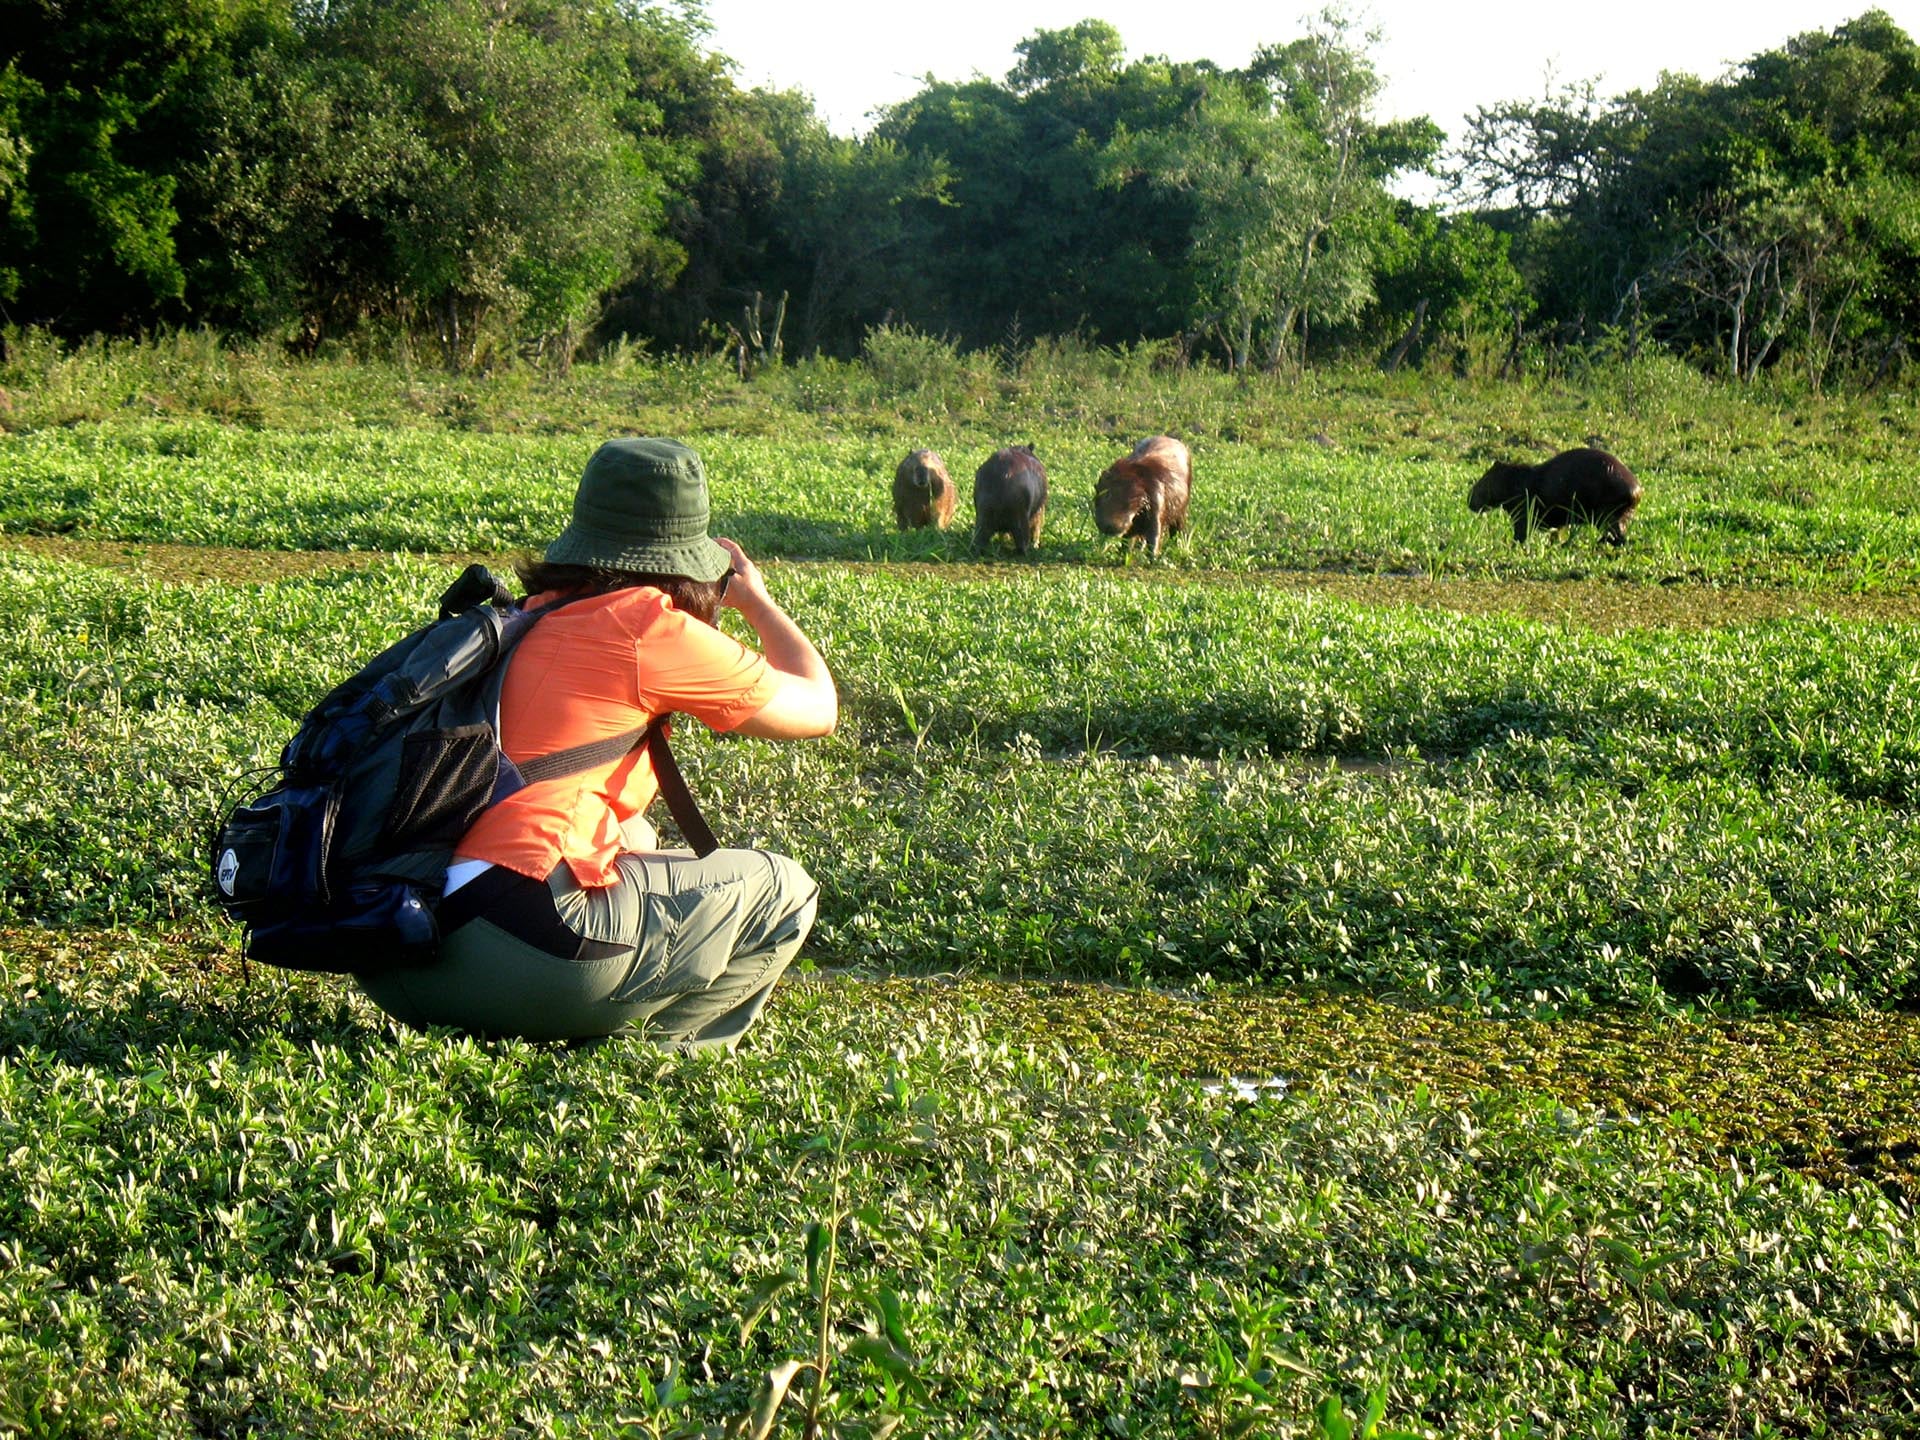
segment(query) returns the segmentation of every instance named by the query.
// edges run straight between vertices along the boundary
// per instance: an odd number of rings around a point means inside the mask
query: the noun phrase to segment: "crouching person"
[[[631,1031],[673,1050],[733,1048],[758,1015],[814,923],[818,890],[803,868],[783,854],[724,848],[705,856],[660,850],[645,813],[660,790],[646,745],[596,768],[530,785],[488,808],[457,847],[440,913],[443,941],[435,964],[364,977],[363,988],[381,1009],[411,1026],[446,1025],[481,1034],[576,1042]],[[509,659],[498,715],[501,747],[516,763],[627,733],[670,711],[691,716],[712,728],[776,740],[827,735],[837,723],[836,685],[816,648],[768,594],[759,570],[733,541],[708,538],[708,496],[701,460],[672,440],[622,439],[603,444],[585,468],[568,525],[540,559],[518,567],[529,608],[566,601],[531,629]],[[721,605],[737,609],[759,637],[760,652],[741,644],[712,623]]]

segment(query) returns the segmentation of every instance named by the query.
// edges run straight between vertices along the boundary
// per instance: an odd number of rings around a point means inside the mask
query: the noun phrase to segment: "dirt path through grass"
[[[1262,584],[1285,590],[1312,591],[1359,604],[1420,606],[1463,614],[1510,614],[1606,632],[1665,626],[1690,629],[1767,620],[1811,612],[1864,622],[1920,622],[1920,595],[1873,593],[1808,593],[1781,589],[1710,586],[1678,578],[1674,584],[1647,585],[1592,578],[1541,580],[1310,571],[1216,571],[1133,566],[1123,573],[1142,583],[1195,584]],[[385,552],[268,551],[18,534],[0,535],[0,549],[131,571],[174,584],[258,584],[332,570],[366,568],[393,558]],[[1024,576],[1043,580],[1090,574],[1088,567],[976,563],[775,561],[772,565],[831,565],[836,569],[968,581]],[[512,557],[447,554],[427,557],[457,567],[478,558],[505,572]]]

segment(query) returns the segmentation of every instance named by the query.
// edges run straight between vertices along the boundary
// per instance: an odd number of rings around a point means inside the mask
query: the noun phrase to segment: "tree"
[[[21,100],[32,87],[11,64],[0,72],[0,237],[33,231],[31,201],[26,186],[28,163],[33,149],[22,132]],[[10,301],[17,296],[22,278],[17,264],[0,264],[0,301]],[[0,250],[7,248],[4,238],[0,238]]]
[[[1401,201],[1381,225],[1374,242],[1378,312],[1400,330],[1418,311],[1423,334],[1450,335],[1463,344],[1495,335],[1531,312],[1534,302],[1510,257],[1510,237],[1471,214],[1444,215]]]
[[[1187,193],[1193,200],[1192,258],[1204,315],[1194,317],[1217,328],[1227,347],[1230,367],[1240,371],[1250,362],[1256,327],[1269,313],[1273,297],[1283,289],[1299,235],[1293,226],[1295,197],[1304,187],[1301,136],[1240,85],[1226,85],[1208,95],[1190,121],[1178,130],[1119,137],[1110,153],[1117,177],[1151,176],[1156,184]]]
[[[0,33],[8,37],[8,59],[0,95],[8,129],[5,225],[0,225],[0,273],[10,274],[25,316],[76,330],[130,325],[185,314],[186,274],[176,249],[178,172],[209,130],[214,92],[273,34],[274,0],[97,0],[81,6],[50,0],[0,0]]]
[[[1109,83],[1119,74],[1124,58],[1124,46],[1119,32],[1105,21],[1087,20],[1065,30],[1040,30],[1014,47],[1020,58],[1007,78],[1008,89],[1023,96],[1052,84],[1080,81],[1096,84]]]
[[[1149,179],[1192,196],[1192,255],[1206,309],[1221,328],[1234,369],[1248,365],[1259,333],[1269,369],[1278,364],[1293,337],[1316,323],[1338,324],[1357,315],[1372,299],[1374,222],[1388,203],[1383,181],[1398,170],[1426,163],[1438,145],[1438,132],[1426,120],[1382,126],[1368,116],[1380,83],[1363,51],[1354,48],[1348,21],[1330,10],[1306,36],[1286,46],[1262,49],[1248,69],[1212,87],[1183,124],[1154,133],[1123,136],[1112,149],[1113,176]]]
[[[818,122],[809,99],[799,92],[740,91],[728,76],[730,61],[702,50],[704,33],[690,15],[675,22],[634,25],[628,30],[628,102],[621,124],[646,150],[650,164],[667,179],[665,237],[686,259],[669,285],[642,272],[624,282],[601,324],[605,334],[644,334],[679,346],[703,342],[716,319],[736,315],[755,293],[801,293],[806,271],[781,229],[778,212],[787,172],[786,140]]]
[[[619,0],[89,0],[0,0],[0,29],[18,43],[0,82],[0,282],[32,317],[79,329],[197,318],[306,340],[374,318],[430,327],[455,365],[472,361],[483,329],[564,362],[610,288],[632,277],[664,286],[685,258],[665,229],[667,196],[698,177],[694,148],[658,127],[659,108],[640,89],[676,64],[689,71],[699,24],[676,12]]]
[[[487,327],[525,340],[564,364],[608,289],[641,267],[668,279],[680,257],[661,239],[664,185],[637,142],[618,124],[627,78],[619,53],[605,42],[622,14],[618,6],[506,0],[343,0],[311,13],[304,35],[309,71],[328,95],[357,101],[342,113],[355,133],[345,148],[365,154],[364,140],[378,136],[388,163],[350,198],[343,239],[370,225],[391,258],[384,265],[404,321],[429,324],[454,367],[472,362]],[[363,283],[366,273],[355,262],[347,278]]]
[[[1052,331],[1130,339],[1180,328],[1193,305],[1187,251],[1193,209],[1183,196],[1152,185],[1144,177],[1113,179],[1105,150],[1121,132],[1159,132],[1191,111],[1215,68],[1150,58],[1123,64],[1118,34],[1097,21],[1065,31],[1037,31],[1017,46],[1021,59],[1004,82],[936,83],[890,111],[876,131],[909,151],[942,159],[951,177],[940,203],[917,206],[930,238],[921,258],[925,278],[915,322],[982,343],[1016,342],[1020,336]]]
[[[1385,204],[1384,180],[1396,171],[1429,163],[1439,144],[1439,131],[1425,120],[1380,127],[1369,116],[1382,84],[1364,47],[1378,37],[1354,35],[1351,21],[1337,9],[1324,10],[1305,36],[1283,47],[1262,49],[1248,72],[1270,86],[1276,109],[1292,121],[1299,136],[1296,206],[1288,242],[1292,255],[1274,290],[1267,365],[1275,366],[1297,325],[1302,335],[1302,357],[1307,327],[1313,320],[1338,323],[1355,315],[1372,299],[1370,258],[1361,242],[1367,231],[1366,216]]]
[[[422,142],[381,73],[334,50],[330,35],[292,35],[258,53],[248,68],[223,79],[204,141],[178,172],[182,216],[177,235],[188,304],[198,319],[250,333],[276,334],[306,349],[377,317],[397,318],[405,291],[385,217],[423,162]]]
[[[1680,351],[1714,356],[1730,376],[1748,381],[1796,347],[1816,385],[1844,347],[1898,344],[1915,310],[1904,198],[1920,174],[1920,50],[1883,12],[1872,11],[1830,32],[1809,32],[1753,57],[1716,82],[1665,74],[1654,88],[1599,103],[1590,86],[1568,87],[1539,105],[1513,103],[1478,112],[1461,155],[1456,191],[1516,236],[1515,254],[1547,313],[1577,327],[1616,319],[1630,296],[1645,297],[1661,338]]]
[[[1530,220],[1543,216],[1564,216],[1598,188],[1612,138],[1612,122],[1590,81],[1563,84],[1539,101],[1511,101],[1476,108],[1448,178],[1454,197],[1476,208],[1508,212]]]
[[[790,243],[809,259],[810,267],[800,318],[800,344],[805,353],[817,352],[832,322],[850,311],[886,309],[883,262],[905,250],[920,234],[912,201],[939,201],[949,181],[945,165],[938,158],[910,153],[883,136],[857,141],[833,137],[820,127],[801,137],[791,153],[781,210]]]

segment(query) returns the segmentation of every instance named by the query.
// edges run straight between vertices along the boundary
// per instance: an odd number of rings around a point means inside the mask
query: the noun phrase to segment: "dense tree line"
[[[1883,12],[1871,11],[1829,33],[1811,32],[1754,57],[1717,83],[1667,74],[1656,88],[1602,101],[1589,86],[1572,85],[1543,100],[1483,107],[1468,126],[1455,177],[1460,195],[1513,242],[1540,324],[1584,337],[1650,335],[1730,376],[1746,379],[1790,357],[1817,381],[1838,362],[1883,368],[1920,325],[1920,48]]]
[[[1119,32],[1098,19],[1027,36],[1005,78],[928,83],[860,139],[832,135],[803,94],[739,89],[694,0],[0,0],[0,300],[9,319],[81,334],[199,323],[309,349],[370,334],[426,338],[455,366],[511,352],[563,365],[592,341],[632,335],[666,347],[730,345],[745,364],[819,350],[850,354],[876,324],[909,324],[978,347],[1068,331],[1105,344],[1156,338],[1233,367],[1282,367],[1333,354],[1511,364],[1542,346],[1668,346],[1742,379],[1789,360],[1819,380],[1836,366],[1877,372],[1899,356],[1920,318],[1920,50],[1883,12],[1789,40],[1713,82],[1669,75],[1653,90],[1605,100],[1587,86],[1481,109],[1453,152],[1428,120],[1380,121],[1369,38],[1334,10],[1237,67],[1128,58]],[[1448,170],[1449,202],[1423,206],[1393,197],[1396,176]]]

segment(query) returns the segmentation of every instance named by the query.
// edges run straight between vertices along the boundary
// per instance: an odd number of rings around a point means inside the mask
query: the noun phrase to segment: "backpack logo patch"
[[[230,847],[225,849],[219,860],[216,872],[216,879],[219,886],[226,895],[231,896],[235,895],[235,884],[239,869],[239,860],[235,850]]]

